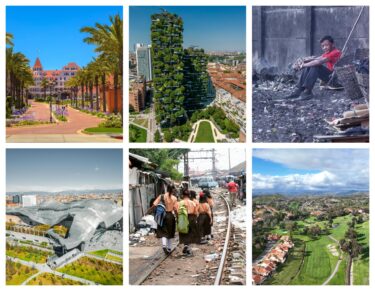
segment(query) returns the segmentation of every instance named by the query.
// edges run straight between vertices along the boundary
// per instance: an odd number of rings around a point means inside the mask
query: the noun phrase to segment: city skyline
[[[369,187],[369,177],[368,150],[360,149],[258,149],[253,151],[253,192],[273,193],[277,192],[281,193],[311,191],[327,191],[338,192],[355,190],[362,191],[368,191]],[[355,157],[349,160],[348,157]]]
[[[122,189],[122,173],[123,166],[122,151],[119,149],[7,149],[6,170],[6,192],[55,192],[72,191],[97,190],[109,190]]]
[[[150,38],[151,14],[159,13],[164,9],[171,13],[176,13],[183,19],[184,25],[184,40],[183,47],[197,46],[208,51],[238,51],[245,52],[246,48],[246,6],[165,6],[161,7],[155,6],[130,6],[130,11],[129,15],[130,21],[129,50],[134,52],[134,47],[136,43],[151,44]],[[197,17],[197,15],[203,15],[206,17]]]
[[[84,44],[83,40],[86,34],[79,31],[83,26],[93,26],[97,23],[104,23],[109,24],[109,16],[118,14],[122,17],[122,6],[6,6],[6,32],[14,35],[14,50],[23,52],[30,61],[32,67],[37,57],[39,57],[44,69],[53,70],[60,69],[70,62],[76,62],[80,67],[84,66],[88,63],[97,55],[94,50],[96,46]],[[66,14],[66,18],[60,16]]]

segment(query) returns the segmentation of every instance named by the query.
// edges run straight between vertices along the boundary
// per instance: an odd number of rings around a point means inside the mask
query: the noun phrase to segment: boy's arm
[[[321,56],[313,60],[306,63],[303,63],[301,66],[301,68],[308,67],[318,66],[323,64],[329,61],[329,59]]]

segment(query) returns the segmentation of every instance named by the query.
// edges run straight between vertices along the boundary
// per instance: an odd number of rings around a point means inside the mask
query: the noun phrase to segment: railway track
[[[230,209],[227,195],[223,189],[211,191],[215,199],[214,216],[214,224],[212,230],[214,238],[207,244],[199,245],[192,245],[193,257],[186,257],[182,255],[182,247],[178,245],[178,240],[171,255],[167,256],[160,256],[146,274],[141,275],[141,279],[137,280],[137,284],[148,285],[233,285],[231,284],[241,285],[245,284],[245,250],[246,236],[242,232],[231,225],[230,214]]]
[[[236,227],[231,223],[230,206],[228,202],[228,196],[223,194],[221,196],[227,206],[228,212],[228,226],[226,238],[224,246],[220,263],[215,281],[215,285],[246,285],[246,232]]]

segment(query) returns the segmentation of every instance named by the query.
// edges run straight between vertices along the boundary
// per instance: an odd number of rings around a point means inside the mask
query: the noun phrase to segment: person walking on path
[[[201,244],[207,243],[207,240],[209,240],[211,236],[211,229],[213,221],[212,218],[210,205],[208,204],[206,195],[202,192],[200,195],[199,206],[199,211],[198,222],[200,233],[201,240]]]
[[[192,256],[193,254],[189,244],[194,243],[193,232],[194,224],[196,224],[196,205],[190,198],[190,191],[186,189],[182,194],[182,200],[175,203],[175,210],[178,214],[178,222],[179,239],[179,243],[184,245],[183,250],[183,254],[187,256]]]
[[[228,184],[227,185],[228,190],[230,195],[230,204],[231,208],[234,208],[236,205],[236,200],[238,192],[238,188],[239,188],[238,184],[233,181],[235,180],[230,180]]]

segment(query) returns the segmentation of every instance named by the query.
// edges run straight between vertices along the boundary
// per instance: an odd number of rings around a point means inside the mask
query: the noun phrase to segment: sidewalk
[[[96,143],[109,143],[107,142],[116,143],[121,143],[123,140],[112,138],[106,135],[96,135],[74,134],[12,134],[8,135],[8,133],[6,137],[6,142],[11,143],[62,143],[66,142],[75,143],[84,142],[89,143],[87,142]]]

